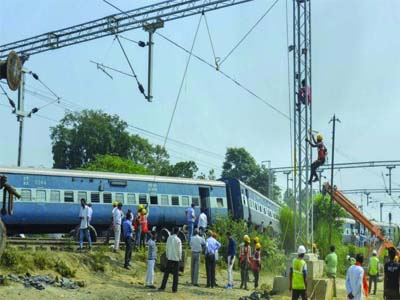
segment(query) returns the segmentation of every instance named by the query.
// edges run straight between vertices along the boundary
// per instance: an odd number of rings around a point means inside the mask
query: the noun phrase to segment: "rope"
[[[147,100],[148,98],[145,93],[144,89],[142,85],[139,81],[135,72],[129,59],[121,42],[118,35],[116,35],[116,38],[127,61],[133,75],[137,83],[138,87],[140,91],[144,96]]]
[[[221,62],[219,65],[220,67],[230,56],[241,44],[250,34],[257,26],[268,14],[272,9],[279,1],[280,0],[275,0],[274,2],[267,10],[257,21],[250,29],[239,41],[233,48],[225,57]]]
[[[206,16],[203,11],[202,15],[204,16],[204,17],[207,30],[209,39],[210,41],[211,46],[214,58],[215,64],[216,69],[219,70],[219,62],[220,58],[218,57],[216,57],[215,51],[211,35],[208,23]]]

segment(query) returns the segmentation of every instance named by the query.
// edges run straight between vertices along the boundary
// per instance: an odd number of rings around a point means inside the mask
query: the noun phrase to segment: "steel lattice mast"
[[[294,200],[295,229],[294,244],[295,248],[299,243],[309,242],[308,246],[313,243],[313,204],[311,192],[312,188],[307,182],[309,178],[309,168],[312,157],[311,148],[305,140],[312,131],[312,102],[308,100],[311,99],[311,58],[311,0],[293,0],[293,44],[291,48],[293,55],[294,105],[293,121],[294,137],[294,160],[295,164],[294,181]],[[304,92],[304,104],[300,102],[299,93],[302,88]],[[306,219],[306,225],[304,229],[303,219],[304,215]],[[301,85],[304,79],[305,85]]]
[[[31,55],[92,40],[121,33],[126,31],[144,27],[150,23],[160,20],[166,22],[202,13],[248,2],[254,0],[169,0],[120,13],[115,14],[89,22],[50,32],[0,46],[0,59],[4,59],[12,49],[20,55]]]

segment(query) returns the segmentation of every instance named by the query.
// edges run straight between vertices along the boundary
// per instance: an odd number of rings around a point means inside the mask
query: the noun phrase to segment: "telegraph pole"
[[[396,167],[392,165],[390,166],[385,167],[389,170],[389,173],[385,175],[389,177],[389,188],[388,195],[391,196],[392,188],[392,184],[391,186],[392,180],[391,182],[392,173],[392,169],[393,169]]]
[[[336,121],[340,122],[340,121],[334,114],[333,117],[329,122],[329,123],[333,122],[332,137],[332,146],[331,167],[331,189],[330,210],[330,219],[329,240],[330,245],[332,242],[332,225],[334,220],[333,219],[333,211],[332,213],[333,208],[333,204],[335,189],[333,182],[334,184],[334,157],[335,143],[335,139]]]
[[[288,192],[289,186],[289,176],[291,173],[291,171],[287,171],[283,173],[286,175],[287,179],[287,185],[286,196],[289,200],[289,190]]]
[[[25,80],[25,73],[26,72],[22,71],[20,85],[18,89],[18,99],[16,115],[17,115],[17,120],[19,123],[19,132],[18,147],[18,151],[17,166],[19,167],[21,166],[22,154],[23,139],[24,119],[25,115],[24,106],[24,102]]]

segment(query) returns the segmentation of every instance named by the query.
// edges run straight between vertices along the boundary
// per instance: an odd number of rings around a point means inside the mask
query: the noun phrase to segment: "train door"
[[[199,187],[200,206],[201,210],[205,209],[204,210],[208,218],[209,223],[211,221],[211,217],[210,198],[210,191],[208,187]]]

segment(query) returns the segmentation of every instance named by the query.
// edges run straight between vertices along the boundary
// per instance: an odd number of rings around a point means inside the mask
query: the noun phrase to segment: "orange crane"
[[[346,196],[335,187],[334,192],[333,199],[344,209],[353,216],[356,220],[362,224],[373,234],[380,240],[383,241],[378,251],[378,257],[382,251],[386,248],[396,248],[394,244],[386,238],[380,228],[375,225],[364,215],[360,211],[355,204],[350,201]],[[324,186],[326,192],[331,193],[331,187],[328,182]]]

